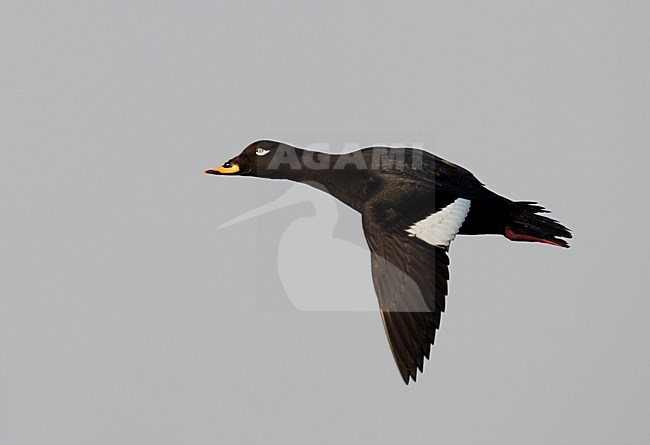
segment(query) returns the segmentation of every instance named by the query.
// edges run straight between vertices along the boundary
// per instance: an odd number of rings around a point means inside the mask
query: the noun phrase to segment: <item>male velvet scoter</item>
[[[498,234],[514,241],[539,242],[561,247],[570,247],[564,238],[571,238],[571,231],[558,222],[540,214],[549,212],[532,201],[512,201],[488,190],[473,174],[461,167],[427,152],[413,148],[370,147],[345,154],[331,154],[311,151],[268,140],[252,143],[239,154],[219,167],[205,171],[209,174],[284,179],[307,184],[327,192],[361,214],[364,233],[370,250],[373,281],[387,338],[398,369],[405,383],[416,379],[418,369],[423,372],[424,357],[428,358],[445,306],[449,266],[448,252],[451,241],[459,234]]]

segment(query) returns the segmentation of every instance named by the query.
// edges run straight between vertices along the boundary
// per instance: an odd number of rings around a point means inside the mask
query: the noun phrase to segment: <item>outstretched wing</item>
[[[449,278],[447,249],[460,228],[469,210],[470,201],[459,198],[418,221],[409,221],[408,216],[395,212],[393,208],[375,207],[370,202],[362,212],[364,233],[371,251],[372,275],[385,329],[393,356],[406,385],[410,379],[416,380],[417,370],[423,371],[424,358],[429,358],[430,349],[440,324],[441,314],[445,308],[445,299],[448,289],[447,282]]]

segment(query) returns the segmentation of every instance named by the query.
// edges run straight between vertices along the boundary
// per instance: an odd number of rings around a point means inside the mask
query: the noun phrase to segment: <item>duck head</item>
[[[207,170],[206,174],[237,176],[250,176],[273,179],[284,179],[307,184],[330,194],[355,210],[360,209],[365,199],[364,193],[366,189],[370,172],[361,150],[343,155],[312,151],[294,147],[284,143],[266,140],[251,143],[237,156],[225,162],[222,166]]]
[[[304,150],[285,144],[278,142],[266,140],[262,140],[253,143],[248,146],[237,156],[227,161],[221,166],[211,169],[205,171],[206,174],[221,175],[252,176],[270,178],[290,178],[296,175],[303,168],[303,164],[301,160]]]

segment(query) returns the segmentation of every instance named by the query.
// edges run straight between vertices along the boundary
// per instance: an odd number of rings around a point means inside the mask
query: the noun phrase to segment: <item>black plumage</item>
[[[361,213],[364,233],[371,253],[372,275],[383,322],[393,356],[404,381],[416,380],[418,368],[422,373],[424,358],[428,358],[445,305],[449,275],[448,243],[458,234],[499,234],[516,241],[532,241],[567,247],[566,238],[571,238],[571,232],[558,222],[540,214],[548,211],[534,202],[514,202],[490,191],[466,169],[424,151],[411,148],[371,147],[341,155],[314,152],[272,141],[258,141],[245,148],[243,152],[220,167],[205,172],[210,174],[249,176],[290,180],[307,184],[325,191]]]

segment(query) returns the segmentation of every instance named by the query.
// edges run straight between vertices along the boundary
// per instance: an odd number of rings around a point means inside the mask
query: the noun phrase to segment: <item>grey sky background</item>
[[[388,5],[375,2],[74,2],[3,1],[0,7],[1,278],[0,283],[0,442],[4,444],[221,443],[568,443],[643,443],[650,433],[648,251],[648,147],[650,140],[650,37],[647,2],[622,1],[522,2],[438,1]],[[347,254],[364,242],[358,215],[341,205],[319,214],[321,196],[308,199],[216,232],[214,227],[290,192],[290,183],[202,175],[258,138],[275,138],[299,146],[326,141],[334,151],[348,143],[415,143],[472,171],[494,191],[518,200],[537,199],[576,234],[570,250],[513,242],[497,237],[459,237],[452,246],[450,297],[432,357],[418,382],[406,388],[394,366],[377,312],[300,312],[292,308],[282,278],[322,299],[368,287],[370,256]],[[282,249],[303,265],[331,265],[314,284],[279,260]]]

